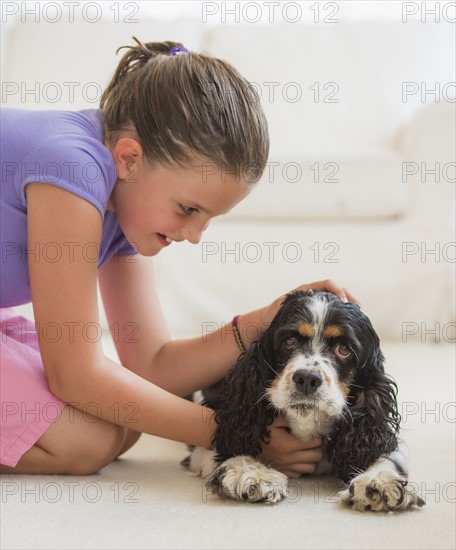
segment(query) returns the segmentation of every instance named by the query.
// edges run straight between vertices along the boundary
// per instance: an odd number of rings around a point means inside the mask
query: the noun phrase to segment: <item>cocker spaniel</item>
[[[322,436],[325,457],[314,473],[335,475],[346,484],[347,488],[339,493],[340,501],[360,511],[382,511],[403,510],[424,505],[424,501],[408,484],[406,460],[398,445],[400,418],[396,402],[397,385],[385,372],[378,337],[369,320],[356,304],[343,302],[333,294],[321,291],[295,291],[288,294],[268,329],[243,353],[224,379],[204,393],[204,404],[213,409],[217,426],[213,439],[213,450],[191,446],[192,452],[183,462],[191,471],[205,478],[209,487],[221,496],[241,501],[274,503],[286,498],[288,478],[282,473],[260,462],[261,442],[268,442],[268,427],[280,412],[286,417],[292,434],[305,441],[315,436]]]

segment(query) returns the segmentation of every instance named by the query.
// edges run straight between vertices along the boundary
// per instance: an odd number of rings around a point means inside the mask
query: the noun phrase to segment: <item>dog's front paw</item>
[[[247,456],[237,456],[227,460],[219,466],[211,478],[208,483],[214,492],[218,492],[221,497],[226,497],[240,501],[254,503],[275,503],[284,499],[287,494],[287,476]]]
[[[424,500],[412,489],[408,487],[408,482],[406,478],[396,473],[389,471],[380,471],[374,477],[368,473],[362,474],[353,479],[347,489],[339,493],[342,503],[352,507],[358,511],[392,511],[405,510],[414,507],[420,507],[425,504]]]

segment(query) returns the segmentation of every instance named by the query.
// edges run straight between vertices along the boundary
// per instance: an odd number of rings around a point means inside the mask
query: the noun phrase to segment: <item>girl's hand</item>
[[[307,290],[311,289],[316,290],[324,290],[332,293],[339,297],[343,301],[349,301],[358,305],[361,305],[353,295],[330,279],[327,279],[323,281],[319,281],[307,284],[303,284],[293,290]],[[271,305],[263,309],[263,326],[268,326],[272,321],[286,296],[282,295],[274,301]]]
[[[289,477],[294,478],[299,478],[302,473],[313,473],[317,465],[323,458],[323,453],[321,445],[321,438],[315,438],[305,442],[301,441],[291,434],[286,419],[282,416],[278,416],[270,426],[271,437],[269,443],[262,445],[262,450],[261,459],[263,463],[280,471]]]

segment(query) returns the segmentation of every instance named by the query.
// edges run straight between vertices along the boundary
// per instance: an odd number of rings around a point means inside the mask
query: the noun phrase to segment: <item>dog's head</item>
[[[291,421],[313,411],[312,415],[317,423],[321,433],[331,428],[333,420],[339,418],[348,404],[349,397],[353,393],[355,381],[361,376],[361,372],[374,367],[381,368],[381,353],[379,347],[379,340],[369,320],[355,304],[343,302],[334,295],[326,292],[315,292],[297,291],[288,295],[268,330],[263,336],[269,348],[271,379],[267,392],[268,398],[277,410],[285,413]]]
[[[227,454],[260,454],[260,439],[266,440],[268,433],[267,426],[280,411],[287,417],[293,432],[303,435],[329,435],[334,452],[333,465],[343,479],[353,467],[359,468],[397,445],[395,436],[399,422],[395,397],[395,384],[385,375],[378,337],[366,315],[355,304],[343,302],[333,294],[321,291],[295,291],[287,295],[271,324],[259,340],[251,345],[248,351],[242,355],[223,383],[220,400],[209,400],[207,404],[215,409],[219,426],[215,438],[216,448]]]

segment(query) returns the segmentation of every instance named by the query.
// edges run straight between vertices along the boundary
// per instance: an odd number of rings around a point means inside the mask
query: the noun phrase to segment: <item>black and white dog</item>
[[[409,487],[406,460],[399,448],[397,436],[400,422],[396,399],[397,385],[385,372],[378,337],[369,320],[355,304],[343,302],[333,294],[320,291],[294,291],[287,296],[269,328],[239,359],[223,380],[204,394],[204,404],[214,410],[214,417],[218,425],[213,438],[213,450],[196,447],[183,463],[193,472],[204,477],[214,492],[240,501],[275,503],[287,496],[287,476],[260,462],[261,442],[268,442],[268,427],[280,412],[287,418],[292,433],[303,441],[322,435],[325,458],[319,465],[316,473],[333,474],[347,484],[347,488],[339,493],[341,501],[360,511],[368,510],[377,511],[403,510],[424,504],[424,500]]]

